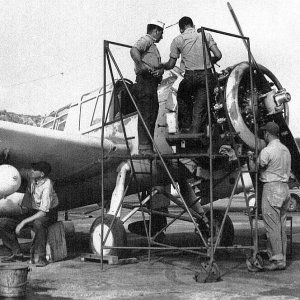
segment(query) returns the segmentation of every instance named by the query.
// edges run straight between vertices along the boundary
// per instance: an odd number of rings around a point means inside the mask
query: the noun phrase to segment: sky
[[[157,18],[169,25],[176,23],[183,16],[191,16],[197,29],[202,26],[230,33],[238,33],[225,0],[155,0],[82,0],[0,0],[0,34],[1,38],[0,51],[0,109],[23,114],[44,115],[70,103],[79,101],[81,95],[103,86],[103,41],[107,40],[131,45],[141,36],[145,34],[147,22],[153,18]],[[290,128],[295,136],[300,136],[300,127],[298,119],[300,115],[300,103],[297,96],[300,92],[299,80],[300,72],[300,0],[231,0],[230,2],[237,16],[245,36],[250,37],[251,49],[255,60],[269,69],[276,75],[283,87],[289,91],[292,97],[290,104]],[[223,55],[218,71],[247,59],[245,48],[240,40],[235,39],[212,33]],[[134,80],[133,65],[128,48],[110,47],[125,77]],[[178,25],[165,29],[163,39],[158,45],[163,61],[168,61],[170,43],[175,36],[179,34]]]

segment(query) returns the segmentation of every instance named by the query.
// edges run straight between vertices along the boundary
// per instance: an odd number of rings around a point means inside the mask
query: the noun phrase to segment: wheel
[[[289,212],[295,212],[299,210],[300,204],[300,198],[297,194],[293,193],[291,193],[290,196],[290,201],[288,209]]]
[[[233,245],[234,237],[234,229],[233,224],[229,216],[227,214],[224,225],[223,230],[220,241],[220,246],[231,246]],[[214,210],[213,216],[214,220],[213,227],[214,225],[214,237],[218,235],[224,216],[223,212],[218,210]],[[209,238],[210,236],[210,230],[203,221],[204,220],[199,220],[201,221],[198,221],[200,231],[203,233],[204,237]],[[206,217],[210,220],[210,213],[208,210],[206,213]]]
[[[103,240],[106,236],[109,231],[109,233],[107,238],[104,246],[125,247],[127,244],[127,239],[125,230],[122,222],[117,218],[115,218],[114,223],[112,227],[110,233],[109,229],[112,223],[114,217],[113,215],[105,214],[103,218],[103,224],[102,221],[102,216],[96,218],[91,227],[90,232],[90,244],[92,251],[96,254],[101,255],[101,250],[102,248],[101,243],[102,223],[103,225]],[[103,249],[103,256],[112,255],[117,256],[120,258],[126,256],[126,249]]]

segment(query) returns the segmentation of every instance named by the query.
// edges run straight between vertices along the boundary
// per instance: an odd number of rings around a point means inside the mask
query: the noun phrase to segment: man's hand
[[[253,160],[254,158],[254,152],[250,151],[247,151],[247,155],[249,159]]]
[[[249,169],[250,171],[254,171],[256,170],[258,166],[257,166],[255,161],[254,160],[254,152],[250,151],[247,151],[247,155],[249,160],[248,159]]]
[[[220,67],[221,66],[216,63],[221,59],[217,58],[219,57],[213,56],[211,58],[211,63],[214,64],[215,64]]]
[[[20,233],[20,232],[22,229],[26,224],[22,221],[22,222],[18,224],[15,230],[15,232],[18,236]]]
[[[162,68],[158,69],[157,69],[151,72],[151,74],[155,77],[161,77],[163,74],[164,73],[164,69]]]
[[[139,71],[138,75],[139,74],[151,74],[151,70],[142,62],[141,62],[138,67]]]
[[[234,149],[229,145],[222,145],[219,150],[219,152],[221,155],[228,156],[229,161],[237,160],[237,159]]]

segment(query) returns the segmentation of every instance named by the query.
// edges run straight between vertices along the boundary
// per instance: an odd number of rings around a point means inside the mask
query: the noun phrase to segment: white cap
[[[153,19],[147,24],[155,25],[162,28],[163,29],[164,29],[165,23],[164,23],[161,21],[157,19]]]

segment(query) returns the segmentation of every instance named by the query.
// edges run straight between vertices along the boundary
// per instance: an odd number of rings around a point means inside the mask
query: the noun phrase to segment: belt
[[[140,76],[144,78],[150,79],[154,78],[154,79],[158,77],[153,76],[150,72],[146,71],[143,72],[139,72],[141,73],[136,74],[136,76]]]
[[[156,77],[151,74],[151,73],[146,72],[144,73],[136,74],[137,79],[139,77],[141,77],[146,80],[153,81],[157,83],[160,83],[162,80],[162,76]]]
[[[201,70],[203,69],[198,69],[200,70],[185,70],[185,74],[191,74],[204,73],[205,71],[205,69]],[[210,67],[209,69],[208,67],[207,72],[211,72],[212,71]]]

